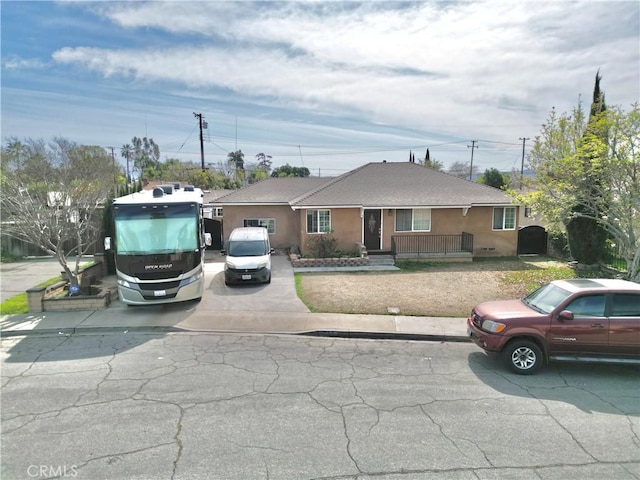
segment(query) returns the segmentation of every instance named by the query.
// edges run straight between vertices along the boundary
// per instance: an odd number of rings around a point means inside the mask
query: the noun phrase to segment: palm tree
[[[236,178],[240,179],[244,179],[244,155],[241,150],[234,152],[229,152],[227,157],[229,165],[232,165],[235,169],[235,174]]]
[[[126,165],[127,183],[128,185],[131,181],[129,167],[129,163],[130,159],[132,159],[134,154],[134,150],[132,146],[130,144],[126,144],[121,147],[121,156],[126,159]]]
[[[12,159],[15,163],[17,170],[21,167],[22,154],[23,154],[25,147],[17,138],[13,137],[8,141],[5,151],[8,157]]]
[[[228,163],[234,166],[236,170],[244,170],[244,155],[241,150],[234,152],[228,152]]]

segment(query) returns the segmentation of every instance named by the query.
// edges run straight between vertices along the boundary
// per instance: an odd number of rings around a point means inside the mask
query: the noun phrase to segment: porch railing
[[[398,254],[446,254],[466,252],[473,253],[473,235],[464,231],[462,234],[440,235],[414,235],[392,236],[391,241],[392,252],[394,256]]]

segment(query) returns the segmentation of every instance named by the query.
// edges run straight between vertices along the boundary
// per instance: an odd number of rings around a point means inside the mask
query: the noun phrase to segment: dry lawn
[[[444,264],[431,264],[421,267],[420,271],[325,273],[309,273],[301,274],[298,281],[301,297],[310,309],[317,312],[414,315],[419,316],[466,317],[474,305],[483,301],[519,298],[532,288],[522,278],[540,279],[539,284],[558,277],[565,278],[573,276],[573,272],[561,263],[535,257],[530,260],[510,259],[483,260],[466,263]]]

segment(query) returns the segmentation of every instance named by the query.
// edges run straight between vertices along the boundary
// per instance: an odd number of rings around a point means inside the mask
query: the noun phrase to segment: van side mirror
[[[205,244],[208,247],[212,245],[212,240],[211,233],[205,232],[204,236]]]
[[[574,313],[568,310],[564,310],[559,313],[558,318],[561,321],[569,321],[574,320]]]
[[[104,250],[106,251],[111,250],[111,237],[105,237],[104,240]]]

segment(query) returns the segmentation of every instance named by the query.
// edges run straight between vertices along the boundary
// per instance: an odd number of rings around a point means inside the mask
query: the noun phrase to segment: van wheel
[[[534,374],[541,366],[543,361],[543,353],[539,346],[534,342],[527,340],[514,340],[506,346],[503,352],[503,357],[508,366],[511,371],[517,374],[526,375]]]

